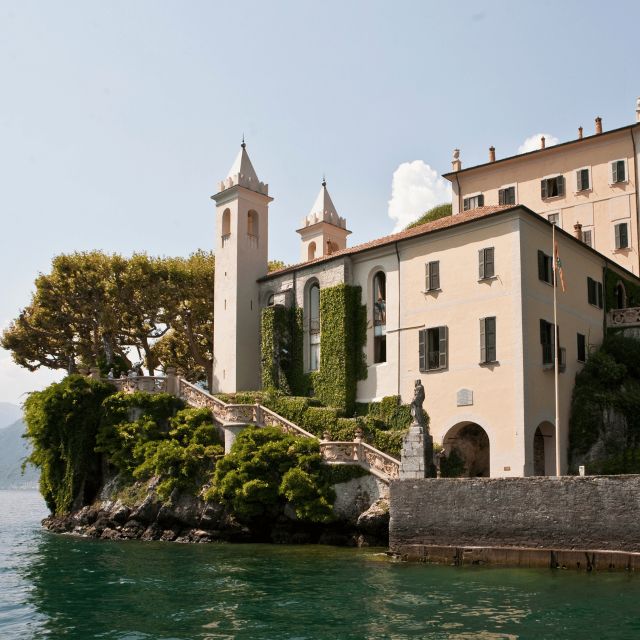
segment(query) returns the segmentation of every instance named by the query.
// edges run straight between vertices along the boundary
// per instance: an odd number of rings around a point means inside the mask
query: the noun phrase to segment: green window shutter
[[[426,363],[427,353],[426,345],[427,339],[427,329],[419,330],[419,371],[423,372],[427,370],[427,361]]]
[[[617,183],[618,181],[618,162],[613,162],[611,166],[612,170],[612,183]]]
[[[619,225],[620,227],[620,234],[621,248],[626,248],[629,246],[628,241],[628,228],[626,223],[624,223]]]
[[[439,261],[434,261],[429,263],[430,279],[430,289],[436,290],[440,288],[439,269]]]
[[[539,280],[546,281],[545,255],[541,250],[540,250],[538,250],[538,270]]]
[[[485,277],[485,258],[484,254],[485,250],[481,248],[478,252],[479,264],[479,279],[484,279]]]
[[[484,206],[484,196],[485,195],[481,194],[477,197],[478,204],[476,205],[479,207]]]
[[[547,180],[543,179],[541,182],[541,198],[547,198],[547,194],[548,190],[547,187]]]
[[[448,329],[445,325],[444,327],[439,327],[439,368],[447,368],[448,333]]]
[[[430,282],[429,273],[429,263],[425,263],[425,283],[424,288],[425,286],[425,291],[429,291],[429,280]]]
[[[626,180],[625,169],[625,165],[624,161],[619,161],[618,166],[618,178],[620,182],[624,182]]]
[[[483,363],[487,362],[486,334],[486,327],[485,318],[481,318],[480,321],[480,362]]]
[[[494,247],[489,247],[484,250],[485,252],[485,266],[484,264],[485,277],[489,278],[493,277],[495,272],[494,267]]]
[[[465,211],[469,210],[469,198],[464,198],[463,203],[463,210]]]
[[[561,175],[557,177],[557,191],[558,191],[557,195],[560,196],[564,196],[565,194],[565,180],[564,176]]]
[[[603,285],[601,282],[597,282],[597,305],[601,310],[603,307]]]
[[[620,240],[620,225],[615,225],[614,229],[615,233],[615,248],[618,249],[621,247]]]
[[[504,205],[505,203],[505,189],[500,189],[499,192],[499,205]]]
[[[486,357],[486,362],[494,362],[496,359],[496,317],[490,317],[485,319],[485,335]]]
[[[594,281],[589,277],[587,279],[588,299],[588,303],[591,304],[595,304],[593,293],[593,285]]]

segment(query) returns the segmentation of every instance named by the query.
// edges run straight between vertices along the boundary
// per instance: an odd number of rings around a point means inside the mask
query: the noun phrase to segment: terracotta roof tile
[[[351,247],[337,251],[329,255],[320,257],[313,260],[299,263],[272,272],[259,280],[266,280],[311,265],[329,261],[341,256],[349,255],[410,238],[427,234],[434,231],[456,226],[470,221],[515,208],[519,205],[496,205],[479,207],[459,214],[448,216],[390,235],[379,238]]]

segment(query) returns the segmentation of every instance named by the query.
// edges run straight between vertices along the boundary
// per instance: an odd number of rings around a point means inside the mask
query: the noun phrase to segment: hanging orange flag
[[[555,269],[557,269],[557,275],[559,275],[560,282],[563,292],[565,292],[565,286],[562,265],[559,254],[558,244],[556,240],[555,245]]]

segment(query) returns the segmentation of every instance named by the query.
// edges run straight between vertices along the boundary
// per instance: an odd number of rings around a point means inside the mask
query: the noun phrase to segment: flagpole
[[[560,463],[560,429],[559,406],[559,350],[557,320],[557,279],[558,263],[557,265],[558,255],[556,250],[555,231],[556,224],[553,224],[552,231],[553,283],[553,303],[554,329],[554,377],[555,399],[555,446],[556,468],[556,476],[561,476]]]

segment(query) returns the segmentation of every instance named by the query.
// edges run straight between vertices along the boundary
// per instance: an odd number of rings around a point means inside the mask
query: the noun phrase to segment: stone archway
[[[551,423],[544,421],[538,426],[534,434],[533,449],[533,475],[538,476],[551,476],[555,475],[555,428]]]
[[[443,441],[444,450],[451,459],[452,455],[460,456],[464,464],[464,469],[459,477],[490,477],[490,443],[488,435],[481,426],[473,422],[462,422],[453,426],[447,433]]]

